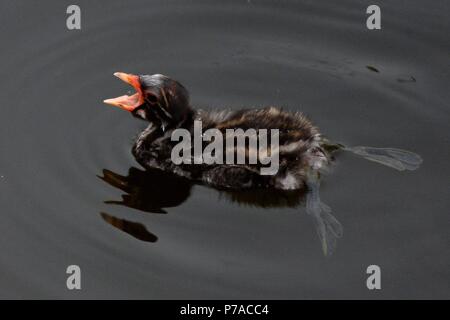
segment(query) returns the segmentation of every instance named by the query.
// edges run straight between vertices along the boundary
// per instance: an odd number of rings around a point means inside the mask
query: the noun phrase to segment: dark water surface
[[[82,9],[82,31],[67,31],[65,20],[68,1],[10,1],[0,4],[1,69],[0,246],[0,298],[450,298],[450,215],[449,76],[449,1],[379,1],[382,11],[382,31],[368,31],[365,26],[367,1],[326,1],[272,2],[253,1],[204,1],[75,1]],[[322,185],[321,196],[345,229],[333,256],[324,257],[311,217],[287,200],[279,207],[272,205],[266,194],[241,205],[234,197],[203,186],[197,186],[154,172],[143,172],[130,153],[132,139],[144,125],[121,110],[104,105],[101,100],[124,93],[129,89],[111,75],[116,71],[136,73],[164,73],[177,79],[190,90],[193,105],[214,108],[277,105],[307,113],[328,137],[348,145],[391,146],[413,151],[425,158],[421,168],[413,172],[401,172],[343,153],[334,170]],[[382,291],[366,290],[366,268],[373,263],[382,268]],[[82,271],[82,291],[66,290],[66,266],[78,264]]]

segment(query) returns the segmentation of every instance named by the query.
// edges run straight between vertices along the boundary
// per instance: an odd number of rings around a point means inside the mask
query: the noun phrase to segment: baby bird
[[[250,188],[272,188],[286,190],[304,189],[308,170],[324,170],[332,158],[322,147],[323,140],[317,128],[300,112],[292,113],[273,107],[257,109],[209,111],[195,109],[190,105],[188,92],[179,82],[160,74],[140,76],[122,73],[115,73],[116,76],[133,86],[137,92],[130,96],[123,96],[113,99],[108,99],[103,102],[122,108],[130,112],[134,116],[149,122],[149,126],[140,134],[134,144],[132,151],[137,161],[145,168],[156,168],[167,171],[219,188],[235,189]],[[278,130],[277,136],[279,145],[272,155],[276,152],[279,159],[279,170],[273,175],[260,175],[261,163],[252,164],[248,162],[237,164],[216,163],[210,164],[174,164],[171,158],[172,150],[177,143],[171,139],[174,130],[182,128],[187,130],[193,135],[195,121],[201,121],[203,132],[213,128],[227,136],[227,129],[242,129],[236,138],[248,129]],[[248,161],[251,153],[257,153],[258,149],[252,148],[248,143],[244,146],[236,146],[234,152],[242,152]],[[202,147],[207,144],[203,141]],[[262,138],[260,132],[258,138]]]
[[[300,112],[291,113],[275,107],[255,109],[208,111],[193,108],[190,104],[188,91],[178,82],[162,74],[146,75],[135,75],[118,72],[113,74],[132,86],[137,91],[133,95],[104,100],[104,102],[121,108],[130,112],[134,116],[149,122],[148,126],[138,137],[134,144],[132,151],[137,161],[145,168],[155,168],[170,172],[219,188],[241,189],[246,188],[271,188],[285,190],[305,189],[308,180],[326,170],[332,159],[332,151],[343,149],[351,151],[374,161],[380,162],[400,170],[417,168],[421,161],[420,157],[412,153],[397,149],[387,149],[360,147],[347,148],[339,144],[332,144],[322,136],[317,128]],[[175,129],[185,129],[194,135],[194,121],[201,121],[203,130],[214,129],[218,130],[226,137],[228,129],[242,129],[241,133],[248,129],[278,130],[279,146],[274,150],[268,150],[279,157],[279,168],[274,175],[262,175],[260,171],[261,164],[252,164],[248,162],[237,164],[222,163],[204,164],[185,163],[175,164],[171,157],[173,147],[178,143],[172,140],[172,134]],[[251,154],[258,151],[248,145],[235,147],[234,153],[242,152],[247,160]]]
[[[234,190],[263,188],[267,190],[290,191],[306,190],[306,211],[314,216],[324,252],[327,252],[332,238],[339,237],[342,232],[342,227],[332,215],[329,207],[320,201],[319,194],[320,175],[327,171],[333,159],[333,151],[346,150],[371,160],[399,170],[416,170],[422,161],[420,156],[411,152],[394,148],[348,147],[331,142],[322,136],[319,131],[306,116],[299,112],[291,113],[276,107],[254,109],[209,111],[192,108],[189,99],[189,94],[185,87],[178,82],[162,74],[146,75],[135,75],[118,72],[113,74],[133,87],[137,92],[131,96],[125,95],[103,101],[106,103],[128,111],[135,117],[148,122],[148,126],[137,138],[132,148],[132,152],[138,163],[148,169],[160,169],[219,189]],[[183,163],[175,163],[172,156],[174,147],[179,143],[173,139],[173,131],[181,129],[189,135],[190,141],[195,141],[195,128],[197,122],[201,123],[202,134],[211,129],[227,138],[231,129],[234,133],[233,139],[245,138],[245,131],[251,129],[257,131],[258,145],[247,144],[232,146],[232,153],[243,155],[246,161],[238,163],[223,161],[217,161],[212,163],[196,162],[192,154]],[[262,163],[249,161],[254,155],[261,156],[259,147],[263,138],[268,138],[267,131],[276,130],[276,134],[267,145],[267,154],[278,161],[278,169],[271,174],[261,174]],[[217,152],[223,155],[231,150],[224,144]],[[200,143],[203,150],[207,144],[203,138]]]

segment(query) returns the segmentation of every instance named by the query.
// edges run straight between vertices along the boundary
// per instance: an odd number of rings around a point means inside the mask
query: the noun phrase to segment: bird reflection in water
[[[142,170],[131,166],[127,175],[121,175],[106,169],[103,170],[103,176],[98,177],[110,185],[123,191],[122,199],[105,201],[105,203],[115,205],[122,205],[127,207],[154,214],[167,214],[166,208],[179,206],[189,198],[191,190],[195,183],[187,179],[169,173],[154,169]],[[331,213],[331,209],[321,202],[313,186],[308,192],[302,191],[288,191],[261,189],[233,191],[227,190],[217,190],[219,195],[234,203],[263,208],[296,208],[305,204],[308,214],[313,218],[323,251],[325,255],[331,254],[336,247],[338,238],[342,237],[342,226]],[[156,242],[158,238],[140,223],[130,221],[102,212],[101,216],[107,223],[140,240],[150,242]]]

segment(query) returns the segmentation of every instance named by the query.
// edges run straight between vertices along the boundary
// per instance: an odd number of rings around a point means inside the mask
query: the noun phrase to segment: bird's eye
[[[151,94],[150,94],[148,95],[147,95],[146,99],[149,103],[154,104],[158,101],[157,97],[155,95]]]

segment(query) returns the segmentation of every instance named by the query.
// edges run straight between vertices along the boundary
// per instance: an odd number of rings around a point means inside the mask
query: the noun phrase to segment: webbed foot
[[[363,157],[368,160],[383,164],[390,167],[400,171],[408,170],[412,171],[418,169],[420,165],[423,161],[421,157],[417,154],[412,152],[400,149],[392,148],[380,148],[361,146],[356,146],[354,147],[344,147],[344,150],[346,150]]]

